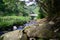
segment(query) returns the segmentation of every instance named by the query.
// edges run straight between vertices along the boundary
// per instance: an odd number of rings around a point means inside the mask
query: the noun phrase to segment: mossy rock
[[[24,32],[26,33],[28,37],[32,37],[45,38],[54,38],[55,37],[55,33],[51,30],[51,25],[47,23],[40,23],[42,24],[32,25],[28,27],[25,27]]]
[[[21,30],[18,30],[14,31],[4,34],[0,37],[1,40],[27,40],[27,36],[21,32],[23,31]]]

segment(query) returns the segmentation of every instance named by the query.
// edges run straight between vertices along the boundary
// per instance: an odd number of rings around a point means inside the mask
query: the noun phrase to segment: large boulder
[[[22,30],[18,30],[14,31],[4,34],[0,37],[0,40],[27,40],[27,36],[26,35],[22,33]]]
[[[45,38],[55,38],[56,37],[54,31],[51,30],[51,26],[53,26],[47,23],[42,23],[40,24],[32,25],[28,27],[25,28],[24,31],[27,35],[28,37],[32,37]]]

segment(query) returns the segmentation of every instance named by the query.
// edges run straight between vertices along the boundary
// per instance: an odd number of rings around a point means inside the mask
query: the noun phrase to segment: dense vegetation
[[[24,2],[20,2],[19,0],[0,0],[0,5],[1,3],[0,8],[0,15],[6,16],[7,15],[22,15],[26,16],[24,14],[28,15],[29,14],[25,11],[23,11],[27,9],[24,9]]]
[[[3,29],[8,27],[12,27],[14,25],[22,25],[28,21],[30,20],[28,14],[30,12],[24,8],[25,2],[21,2],[18,0],[0,0],[0,29],[2,26]],[[26,17],[27,15],[28,17]]]
[[[5,26],[3,27],[14,25],[12,24],[22,25],[28,21],[30,20],[29,17],[17,16],[3,16],[5,17],[0,17],[0,27],[3,26]]]
[[[17,16],[3,16],[5,17],[0,17],[0,27],[1,29],[0,30],[6,30],[7,28],[7,31],[10,27],[10,29],[14,26],[19,26],[24,24],[31,19],[29,17]]]

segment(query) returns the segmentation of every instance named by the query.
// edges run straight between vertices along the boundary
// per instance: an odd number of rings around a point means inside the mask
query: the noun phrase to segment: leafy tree
[[[28,13],[24,10],[27,10],[24,8],[25,2],[22,2],[18,0],[0,0],[0,5],[1,3],[0,7],[0,11],[4,12],[3,13],[3,15],[7,15],[16,14],[17,15],[22,14],[26,14]],[[0,12],[0,14],[1,14],[1,13]]]
[[[3,9],[4,7],[4,2],[1,0],[0,1],[0,11],[3,11],[2,7]]]

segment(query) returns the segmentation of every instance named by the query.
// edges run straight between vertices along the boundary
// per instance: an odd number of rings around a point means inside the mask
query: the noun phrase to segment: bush
[[[11,26],[15,24],[20,25],[22,25],[28,21],[29,21],[29,17],[17,16],[3,16],[5,17],[0,17],[0,27],[4,27]]]

